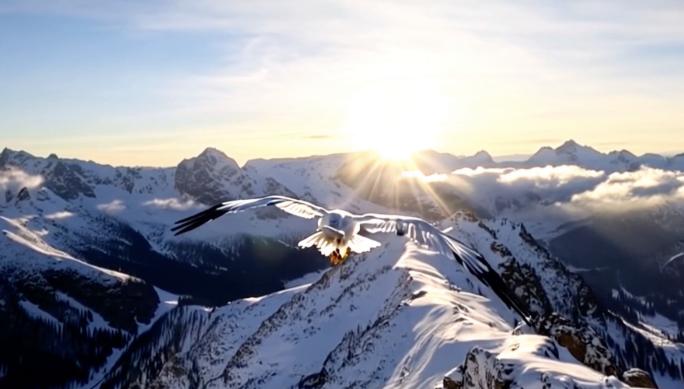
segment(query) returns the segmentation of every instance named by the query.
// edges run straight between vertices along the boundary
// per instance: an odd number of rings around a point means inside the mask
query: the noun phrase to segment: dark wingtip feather
[[[213,206],[202,211],[180,220],[177,221],[173,224],[181,224],[198,218],[208,214],[214,212],[220,207],[224,204],[217,204]]]
[[[223,204],[217,204],[205,210],[188,217],[175,222],[176,226],[172,227],[170,231],[178,231],[173,235],[176,236],[195,229],[227,213],[227,210],[218,210]]]

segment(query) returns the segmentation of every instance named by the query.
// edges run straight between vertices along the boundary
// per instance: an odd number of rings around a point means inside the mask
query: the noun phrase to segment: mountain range
[[[445,182],[406,178],[404,167],[378,160],[371,152],[272,160],[250,160],[242,167],[219,150],[208,148],[198,155],[166,168],[116,167],[49,155],[46,159],[6,148],[0,154],[0,335],[0,386],[47,388],[203,388],[218,387],[247,388],[552,387],[582,388],[627,387],[681,388],[684,371],[684,345],[677,315],[682,291],[634,290],[624,272],[615,271],[615,284],[606,285],[575,258],[595,255],[591,250],[575,253],[571,247],[597,230],[586,228],[604,217],[606,226],[615,220],[601,213],[562,219],[544,227],[546,209],[554,204],[524,191],[497,203],[464,195],[463,190]],[[481,252],[535,315],[535,326],[515,330],[517,319],[486,287],[460,270],[454,262],[395,236],[382,237],[383,248],[349,260],[344,266],[333,267],[314,250],[296,249],[296,242],[315,227],[315,223],[271,210],[231,215],[178,238],[168,231],[173,222],[216,202],[274,194],[290,196],[355,212],[403,213],[432,219]],[[459,169],[518,169],[570,165],[611,173],[634,172],[645,167],[675,172],[684,170],[684,154],[669,158],[649,154],[639,157],[625,151],[604,154],[570,141],[557,148],[543,148],[526,162],[494,162],[486,151],[467,158],[424,150],[412,159],[423,175],[447,174]],[[653,228],[653,222],[669,235],[640,256],[662,256],[682,246],[675,237],[683,226],[677,201],[642,210],[618,213],[628,223],[639,219],[636,229]],[[666,286],[682,281],[678,266],[664,277]],[[594,267],[612,267],[631,250]],[[597,238],[592,246],[606,244]]]
[[[575,165],[590,169],[609,171],[620,171],[636,169],[645,165],[655,168],[673,170],[684,170],[684,152],[671,157],[667,157],[654,153],[648,153],[638,156],[627,150],[617,150],[606,153],[601,152],[589,146],[581,145],[573,140],[569,140],[554,148],[549,146],[541,147],[538,151],[526,159],[508,161],[504,160],[496,161],[487,151],[482,150],[471,156],[457,156],[447,153],[441,153],[430,150],[422,151],[414,154],[413,159],[422,172],[426,174],[441,173],[449,173],[460,168],[494,167],[517,168],[547,166],[556,166],[568,164]]]

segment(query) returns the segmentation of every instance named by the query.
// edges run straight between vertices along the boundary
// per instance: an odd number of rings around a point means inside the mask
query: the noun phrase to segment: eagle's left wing
[[[181,234],[197,228],[228,213],[235,213],[267,206],[274,206],[293,215],[308,219],[324,216],[327,212],[324,208],[305,201],[282,196],[268,196],[266,197],[228,201],[217,204],[205,210],[183,219],[177,221],[171,231],[177,231],[175,235]]]

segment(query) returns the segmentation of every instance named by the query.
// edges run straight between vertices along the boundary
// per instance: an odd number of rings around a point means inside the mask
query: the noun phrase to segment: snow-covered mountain
[[[637,320],[639,314],[652,315],[653,309],[684,329],[684,296],[678,287],[684,280],[682,272],[660,273],[660,264],[680,249],[679,243],[684,237],[684,160],[682,155],[670,158],[649,154],[638,157],[626,150],[603,153],[569,140],[557,148],[545,147],[525,162],[493,162],[479,153],[479,160],[467,166],[467,158],[433,152],[424,152],[414,155],[414,163],[386,168],[369,157],[364,163],[359,159],[349,162],[340,169],[342,182],[355,188],[358,195],[378,204],[388,204],[405,212],[414,211],[431,220],[439,220],[460,209],[467,209],[484,219],[503,217],[522,222],[552,252],[580,271],[606,305]],[[616,296],[613,291],[622,288],[650,302],[647,309],[635,303],[628,309],[624,307],[631,300]],[[405,175],[407,169],[421,169]]]
[[[615,377],[619,377],[637,387],[631,377],[639,371],[624,369],[638,358],[632,348],[635,341],[648,352],[653,352],[655,345],[594,302],[585,285],[542,250],[536,248],[521,226],[504,221],[491,227],[465,216],[456,217],[458,237],[475,245],[491,263],[498,264],[510,285],[514,287],[538,316],[537,334],[531,329],[515,333],[516,318],[491,291],[459,269],[454,261],[391,236],[385,236],[383,249],[349,259],[348,264],[324,272],[316,281],[260,298],[240,300],[208,312],[200,307],[181,307],[171,313],[151,331],[153,338],[129,349],[105,380],[102,387],[139,387],[330,388],[365,387],[408,388],[457,387],[582,388],[627,387]],[[662,389],[673,383],[658,371],[655,378]],[[683,355],[675,349],[665,359],[681,361]],[[510,242],[513,252],[500,242]],[[605,341],[614,346],[615,354]]]
[[[429,150],[416,153],[412,156],[416,166],[426,175],[438,173],[446,174],[458,169],[467,168],[490,168],[494,167],[503,168],[525,168],[551,166],[574,165],[589,169],[602,170],[611,172],[637,169],[642,166],[647,166],[660,169],[684,171],[684,153],[671,157],[667,157],[652,153],[648,153],[638,156],[627,150],[617,150],[606,153],[598,151],[590,146],[582,145],[573,140],[569,140],[554,148],[549,146],[541,147],[538,151],[525,160],[519,161],[495,161],[488,152],[482,150],[471,156],[457,156],[446,153],[439,153]]]
[[[314,223],[271,210],[232,215],[177,238],[168,231],[173,222],[219,200],[275,194],[289,195],[356,212],[389,212],[397,208],[408,214],[425,216],[429,210],[437,220],[463,209],[479,211],[453,198],[448,206],[414,193],[413,202],[394,203],[370,189],[360,190],[361,178],[369,176],[366,152],[294,159],[250,161],[242,168],[219,150],[210,149],[169,169],[115,167],[56,157],[41,158],[5,149],[0,155],[0,273],[0,327],[6,335],[0,342],[16,352],[0,357],[0,384],[40,387],[196,387],[295,387],[318,388],[351,387],[478,387],[474,382],[521,387],[621,387],[646,374],[628,369],[638,367],[651,373],[661,388],[679,387],[684,366],[682,346],[657,330],[657,319],[629,322],[610,312],[578,275],[567,270],[519,224],[497,217],[481,221],[469,210],[442,221],[442,227],[455,226],[454,234],[478,249],[538,316],[536,328],[512,335],[515,318],[485,286],[463,273],[456,263],[395,236],[383,237],[384,249],[351,259],[345,266],[329,269],[327,260],[313,250],[296,250],[295,243],[314,228]],[[285,285],[312,272],[321,276],[314,283],[285,289]],[[52,376],[36,374],[36,362],[62,372]],[[28,336],[25,328],[45,336]],[[54,356],[55,346],[66,351]],[[403,173],[386,166],[390,174]]]

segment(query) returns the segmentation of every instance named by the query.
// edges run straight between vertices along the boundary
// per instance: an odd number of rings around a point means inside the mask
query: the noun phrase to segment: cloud
[[[11,168],[7,170],[0,170],[0,196],[3,196],[3,202],[5,193],[8,191],[14,195],[20,190],[25,187],[28,189],[34,189],[40,186],[43,182],[43,177],[39,175],[31,175],[19,169]]]
[[[65,211],[59,211],[61,212],[57,212],[50,214],[45,215],[44,218],[47,219],[56,220],[69,218],[75,215],[71,212]]]
[[[660,170],[660,169],[643,168],[634,172],[612,173],[592,190],[576,194],[571,200],[575,203],[585,203],[590,202],[610,204],[632,204],[636,203],[653,204],[667,200],[684,201],[684,173]]]
[[[657,205],[665,201],[684,202],[684,173],[644,167],[636,171],[612,173],[567,165],[552,167],[552,166],[523,169],[508,168],[504,169],[493,168],[459,169],[449,176],[447,182],[480,204],[496,204],[507,205],[512,203],[525,205],[527,200],[531,200],[530,205],[535,205],[539,200],[548,205],[565,205],[582,208],[589,210],[606,209],[611,206],[623,207],[636,207]]]
[[[576,166],[548,166],[525,169],[503,168],[494,168],[460,169],[452,173],[451,180],[458,187],[466,187],[469,194],[475,198],[483,198],[520,199],[533,193],[550,202],[568,202],[573,195],[590,190],[597,186],[604,178],[604,172],[584,169]]]
[[[184,210],[192,209],[198,207],[194,202],[190,201],[183,202],[176,198],[169,198],[167,199],[155,199],[144,202],[142,206],[152,207],[161,209]]]
[[[101,204],[97,205],[97,209],[107,214],[112,215],[119,213],[125,210],[126,208],[125,204],[120,200],[114,200],[109,203]]]
[[[424,182],[445,182],[449,177],[445,174],[436,174],[426,175],[419,170],[415,170],[413,171],[406,171],[402,172],[402,176],[409,178],[416,178]]]

